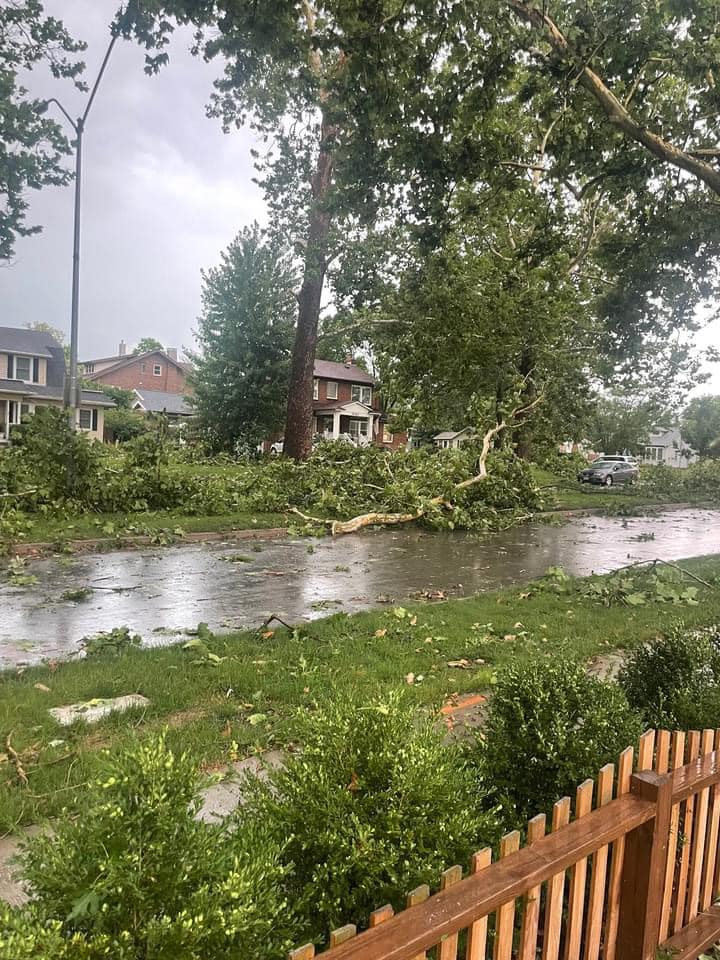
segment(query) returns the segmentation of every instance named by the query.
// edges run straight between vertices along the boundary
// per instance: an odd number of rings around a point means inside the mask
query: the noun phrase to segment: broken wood
[[[8,758],[15,768],[16,775],[22,786],[27,787],[29,783],[26,771],[24,769],[19,755],[13,747],[11,741],[12,731],[5,737],[5,747]]]
[[[400,513],[372,512],[360,515],[346,521],[333,520],[310,516],[293,507],[289,508],[291,512],[305,520],[323,526],[328,526],[333,536],[349,534],[368,526],[404,524],[421,518],[433,507],[452,508],[452,504],[444,495],[431,498],[424,507],[418,506],[414,512]],[[487,459],[497,436],[519,417],[527,415],[544,399],[540,394],[530,403],[522,407],[514,409],[507,418],[496,424],[485,433],[477,466],[477,474],[454,485],[453,492],[459,493],[485,480],[487,476]]]

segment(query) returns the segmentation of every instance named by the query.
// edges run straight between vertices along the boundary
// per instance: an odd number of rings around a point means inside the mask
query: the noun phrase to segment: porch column
[[[332,439],[338,439],[340,435],[340,412],[336,410],[333,414],[333,422]]]
[[[369,445],[372,445],[374,441],[374,434],[373,430],[374,420],[374,416],[372,412],[368,416],[368,436],[367,441]]]

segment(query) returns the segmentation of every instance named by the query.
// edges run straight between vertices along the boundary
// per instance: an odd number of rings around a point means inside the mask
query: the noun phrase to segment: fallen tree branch
[[[293,507],[289,508],[291,512],[310,522],[330,527],[330,532],[334,536],[352,533],[368,526],[383,525],[397,525],[407,523],[421,518],[433,507],[452,508],[452,503],[443,495],[431,498],[425,507],[418,506],[414,512],[398,513],[372,512],[357,516],[347,521],[330,520],[310,516]],[[487,467],[486,462],[496,437],[518,418],[527,415],[542,401],[543,396],[539,395],[530,403],[522,407],[514,409],[507,418],[496,424],[484,434],[476,475],[454,485],[453,493],[461,492],[485,480],[487,476]]]
[[[22,786],[27,787],[29,783],[26,771],[24,769],[19,755],[13,747],[11,743],[12,731],[5,737],[5,748],[9,759],[15,768],[16,775]]]

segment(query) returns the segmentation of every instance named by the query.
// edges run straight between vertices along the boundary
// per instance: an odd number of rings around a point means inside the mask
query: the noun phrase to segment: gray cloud
[[[190,33],[178,31],[170,49],[171,63],[155,78],[143,74],[144,51],[130,42],[117,43],[89,119],[85,140],[81,260],[80,357],[113,353],[121,337],[131,343],[149,334],[169,345],[192,345],[191,332],[200,308],[200,269],[218,263],[220,253],[243,225],[266,216],[260,190],[252,183],[251,132],[242,130],[224,136],[218,122],[205,117],[205,106],[221,64],[205,64],[189,54]],[[66,331],[69,327],[73,186],[32,192],[28,221],[44,226],[41,235],[18,241],[15,262],[0,271],[1,323],[9,326],[44,320]],[[87,40],[87,79],[93,80],[109,39],[108,28],[117,0],[46,0],[46,11],[63,19],[74,37]],[[83,95],[39,71],[30,76],[28,85],[38,96],[57,96],[73,116],[83,110]]]

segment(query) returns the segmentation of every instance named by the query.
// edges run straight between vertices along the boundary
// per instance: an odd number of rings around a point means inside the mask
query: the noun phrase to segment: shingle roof
[[[0,392],[13,393],[25,398],[31,399],[34,397],[60,401],[64,399],[64,391],[62,387],[29,383],[17,380],[0,379]],[[88,405],[107,407],[115,407],[115,402],[109,397],[100,391],[86,390],[82,389],[81,394],[81,403]]]
[[[361,384],[374,385],[375,381],[373,377],[356,365],[319,359],[316,359],[314,363],[314,377],[336,380],[347,381]]]
[[[444,431],[439,433],[432,438],[435,440],[454,439],[464,433],[471,431],[471,428],[464,428],[459,431]]]
[[[182,395],[168,392],[135,389],[135,393],[145,411],[158,413],[163,412],[176,415],[190,415],[194,412],[193,408]]]
[[[46,358],[52,358],[51,349],[63,349],[55,338],[46,332],[12,327],[0,327],[0,352],[17,353]]]
[[[131,353],[114,357],[101,358],[82,361],[80,365],[84,365],[110,362],[109,366],[105,367],[101,370],[87,373],[84,377],[91,380],[99,378],[117,370],[129,364],[147,357],[157,354],[161,355],[167,361],[185,372],[191,369],[191,364],[171,356],[164,350],[157,349],[138,354]]]

